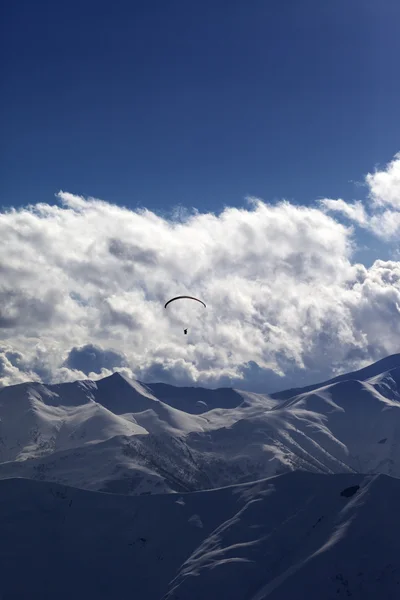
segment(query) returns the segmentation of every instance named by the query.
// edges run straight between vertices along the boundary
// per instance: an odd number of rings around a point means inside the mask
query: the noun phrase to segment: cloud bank
[[[231,385],[251,390],[270,391],[309,383],[355,368],[399,350],[400,318],[400,262],[377,260],[370,268],[354,263],[355,226],[367,228],[379,237],[393,241],[400,233],[400,153],[383,170],[367,175],[365,182],[369,192],[366,203],[327,199],[312,207],[293,205],[285,201],[271,204],[252,198],[244,209],[227,208],[219,214],[186,213],[177,220],[160,216],[145,209],[135,211],[103,201],[60,192],[58,205],[41,204],[0,212],[0,386],[31,380],[56,382],[88,377],[97,378],[121,369],[143,381],[165,381],[180,385]],[[182,301],[164,310],[164,301],[177,294],[195,295],[207,301],[207,309]],[[345,225],[334,217],[339,214],[351,222]],[[183,336],[183,327],[189,327],[189,335]]]

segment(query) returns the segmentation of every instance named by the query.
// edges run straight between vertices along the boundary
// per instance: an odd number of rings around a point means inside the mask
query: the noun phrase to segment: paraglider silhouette
[[[189,299],[194,300],[200,303],[206,308],[206,304],[201,300],[195,297],[190,296],[186,295],[180,295],[182,296],[177,296],[172,298],[166,302],[164,308],[168,308],[166,307],[172,302],[181,299]],[[184,330],[184,334],[187,335],[188,328],[185,328]]]

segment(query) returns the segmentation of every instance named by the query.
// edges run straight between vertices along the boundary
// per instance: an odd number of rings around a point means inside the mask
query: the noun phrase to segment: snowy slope
[[[199,387],[178,387],[162,383],[151,383],[146,386],[159,400],[176,408],[192,414],[200,414],[216,408],[222,408],[226,409],[235,408],[243,403],[243,392],[238,392],[231,388],[208,389]]]
[[[271,394],[272,398],[281,400],[290,398],[299,394],[312,391],[320,387],[343,381],[353,380],[364,381],[388,372],[399,367],[400,365],[400,354],[393,354],[395,355],[390,355],[368,366],[356,371],[342,374],[327,381],[300,388],[294,388]]]
[[[383,473],[400,478],[400,355],[394,355],[357,373],[363,379],[354,379],[352,373],[335,381],[282,398],[227,389],[178,388],[161,384],[147,385],[116,374],[98,381],[84,381],[59,385],[25,384],[3,388],[0,392],[0,478],[21,477],[57,482],[86,489],[128,494],[193,491],[240,483],[300,469],[316,473]]]
[[[180,486],[174,473],[178,468],[178,461],[184,462],[178,440],[189,432],[202,430],[203,417],[185,413],[163,403],[153,396],[147,388],[135,381],[128,381],[118,374],[96,382],[88,381],[46,386],[36,383],[5,387],[0,392],[0,478],[14,476],[55,481],[89,489],[112,489],[121,493],[144,493],[150,491],[171,491],[171,484],[165,481],[164,459],[169,456],[168,467],[173,488],[187,490],[185,472],[181,478],[184,484]],[[142,440],[151,434],[147,443]]]
[[[304,409],[324,416],[324,427],[328,428],[334,440],[340,441],[345,452],[343,460],[349,467],[360,472],[386,473],[400,478],[400,398],[399,394],[400,368],[397,367],[389,371],[361,380],[344,380],[323,386],[312,391],[299,394],[285,401],[282,407],[291,410]],[[315,429],[312,436],[316,442],[319,438],[321,433]]]
[[[351,597],[355,600],[395,599],[399,597],[400,583],[400,512],[400,481],[386,476],[338,475],[317,475],[298,471],[253,483],[203,492],[134,497],[85,491],[49,483],[13,479],[0,481],[0,592],[3,598],[58,599],[75,599],[144,598],[148,600],[208,599],[253,600],[315,600]]]
[[[57,386],[45,386],[41,384],[23,384],[3,388],[0,393],[0,458],[1,462],[31,458],[44,455],[54,451],[70,449],[111,438],[116,435],[146,434],[146,430],[136,423],[122,418],[95,402],[93,396],[94,382],[78,382],[73,384],[65,384]]]
[[[242,501],[233,517],[225,521],[188,558],[171,584],[166,600],[189,598],[196,600],[207,597],[212,600],[227,596],[232,600],[286,600],[302,598],[309,600],[351,597],[365,600],[381,598],[394,599],[400,597],[400,563],[397,557],[400,546],[400,518],[397,507],[400,490],[400,481],[383,476],[316,476],[299,472],[260,482],[246,488],[233,488]]]

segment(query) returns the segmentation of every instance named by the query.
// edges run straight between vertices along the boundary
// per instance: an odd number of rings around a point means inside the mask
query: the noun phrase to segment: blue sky
[[[2,5],[0,41],[3,60],[1,65],[0,260],[0,386],[28,380],[63,381],[108,375],[118,368],[139,379],[189,385],[234,385],[257,391],[269,391],[313,383],[362,366],[400,350],[400,128],[399,109],[400,3],[396,0],[180,1],[85,1],[53,2],[16,0]],[[208,309],[192,320],[183,305],[176,314],[163,309],[166,299],[182,293],[204,298]],[[248,204],[247,195],[261,199]]]
[[[400,6],[397,0],[365,0],[325,2],[318,0],[259,1],[207,0],[198,3],[176,0],[95,2],[91,0],[53,2],[17,0],[3,4],[1,24],[2,64],[0,205],[16,206],[34,202],[55,202],[54,194],[61,189],[77,194],[91,195],[134,208],[139,205],[158,211],[169,211],[176,203],[208,212],[243,204],[245,196],[254,195],[269,201],[284,197],[304,205],[324,196],[353,198],[361,193],[351,182],[360,181],[368,170],[391,159],[399,147],[400,123],[398,116],[400,78],[395,76],[400,48],[398,29]]]

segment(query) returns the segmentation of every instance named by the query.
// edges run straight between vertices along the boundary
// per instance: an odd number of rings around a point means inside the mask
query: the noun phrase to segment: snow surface
[[[400,597],[400,511],[400,480],[391,477],[355,474],[321,475],[298,471],[251,483],[200,492],[143,496],[129,496],[90,492],[53,483],[14,479],[0,481],[0,554],[2,598],[59,599],[74,599],[142,598],[148,600],[219,599],[242,600],[315,600],[351,597],[355,600],[396,599]]]

